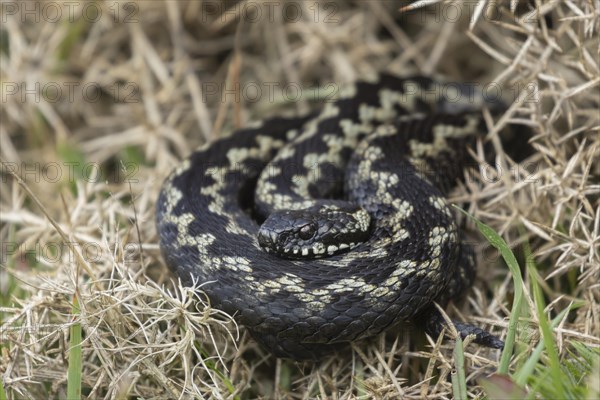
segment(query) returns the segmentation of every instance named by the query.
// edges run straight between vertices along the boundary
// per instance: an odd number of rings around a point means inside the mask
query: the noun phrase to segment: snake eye
[[[303,240],[307,240],[311,238],[312,238],[316,231],[316,226],[313,224],[305,224],[300,228],[299,233],[299,237]]]

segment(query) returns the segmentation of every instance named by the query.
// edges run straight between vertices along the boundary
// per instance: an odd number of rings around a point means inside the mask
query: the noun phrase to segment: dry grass
[[[1,50],[2,106],[0,132],[1,179],[0,370],[8,398],[65,398],[70,325],[82,324],[83,393],[89,398],[180,398],[194,395],[219,398],[346,398],[451,398],[452,343],[425,342],[421,336],[394,331],[316,365],[277,361],[255,345],[229,317],[209,307],[202,295],[173,281],[159,254],[154,222],[154,204],[162,179],[194,146],[248,122],[277,114],[306,112],[316,100],[331,93],[331,83],[344,83],[385,68],[399,73],[442,73],[454,79],[498,85],[510,107],[500,118],[489,119],[489,139],[496,151],[494,165],[481,164],[452,198],[506,238],[518,255],[528,242],[543,278],[540,282],[553,316],[574,300],[582,305],[555,329],[560,355],[564,355],[568,339],[600,346],[600,312],[598,284],[600,273],[600,68],[598,61],[600,11],[595,1],[529,1],[488,1],[468,2],[432,1],[429,7],[399,13],[402,2],[276,2],[267,7],[259,3],[175,2],[97,2],[88,8],[57,3],[3,2]],[[480,279],[465,305],[447,311],[500,333],[505,331],[513,293],[507,270],[494,259],[480,257]],[[497,368],[498,352],[467,345],[465,357],[470,394],[482,393],[474,379]],[[533,153],[516,163],[502,127],[523,124],[531,129]],[[489,255],[489,247],[477,236],[479,255]],[[472,155],[481,162],[484,158],[481,146]],[[294,88],[301,88],[302,97],[292,101]],[[78,313],[71,312],[76,298],[81,306]],[[263,94],[254,100],[257,86]],[[536,309],[528,293],[528,306]]]

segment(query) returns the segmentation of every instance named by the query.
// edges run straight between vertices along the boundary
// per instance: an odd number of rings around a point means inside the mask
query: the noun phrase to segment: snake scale
[[[462,84],[445,83],[421,76],[403,78],[384,73],[342,88],[336,101],[326,103],[320,112],[301,117],[269,119],[202,146],[181,163],[164,182],[157,203],[157,226],[163,258],[185,284],[204,283],[202,287],[213,306],[234,316],[258,341],[278,357],[315,360],[351,341],[372,336],[404,321],[413,321],[431,335],[439,335],[447,325],[434,304],[444,305],[458,299],[472,285],[476,263],[471,248],[461,242],[460,232],[444,197],[462,174],[461,164],[467,157],[467,148],[481,130],[481,107],[486,106],[481,95]],[[474,335],[476,343],[499,349],[504,344],[490,333],[471,325],[452,321],[461,336]]]

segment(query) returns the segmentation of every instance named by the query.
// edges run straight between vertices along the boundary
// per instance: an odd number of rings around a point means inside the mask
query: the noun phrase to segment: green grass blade
[[[0,381],[0,400],[5,400],[7,399],[6,392],[5,393],[4,385],[2,381]]]
[[[563,379],[561,371],[561,365],[553,334],[544,310],[545,309],[545,305],[542,292],[539,284],[538,283],[539,276],[536,269],[533,268],[528,271],[533,289],[534,299],[537,311],[538,320],[542,334],[542,340],[549,359],[549,371],[555,383],[560,390],[564,390],[564,385],[562,385]],[[561,397],[567,398],[568,397],[566,392],[560,393]]]
[[[455,369],[451,376],[454,398],[458,400],[467,400],[467,391],[465,370],[464,363],[464,355],[463,342],[460,337],[456,339],[455,346],[453,351],[455,363]]]
[[[464,214],[474,222],[480,232],[486,239],[489,243],[499,251],[507,265],[511,273],[513,280],[515,295],[510,317],[505,345],[501,356],[498,373],[503,374],[508,374],[509,366],[514,347],[517,328],[521,312],[521,306],[523,298],[523,280],[517,260],[506,242],[491,228],[478,220],[457,206],[453,206]]]
[[[515,372],[514,377],[516,383],[522,386],[526,384],[528,379],[534,372],[536,365],[540,359],[545,346],[543,342],[540,342],[531,354],[531,355],[518,371]],[[569,307],[563,310],[553,319],[551,324],[552,328],[557,327],[560,322],[568,312],[578,307],[578,306],[571,304]]]
[[[80,322],[74,322],[70,328],[70,346],[67,377],[67,400],[76,400],[81,399],[81,387],[82,365],[82,349],[81,345],[82,339],[82,330]],[[78,294],[73,295],[73,305],[72,310],[73,318],[77,318],[79,314]]]
[[[201,342],[195,339],[194,344],[196,349],[204,359],[204,365],[209,369],[216,373],[222,381],[226,387],[230,394],[232,394],[235,392],[235,388],[233,384],[226,374],[225,374],[218,369],[217,363],[210,359],[210,355],[202,346]],[[239,400],[239,397],[235,395],[234,400]]]

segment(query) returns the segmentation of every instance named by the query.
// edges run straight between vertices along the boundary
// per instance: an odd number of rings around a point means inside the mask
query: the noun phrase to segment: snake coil
[[[462,174],[461,164],[467,157],[466,149],[481,129],[480,108],[485,105],[480,94],[461,84],[439,82],[426,77],[401,78],[382,73],[377,79],[358,82],[341,90],[337,101],[326,104],[318,114],[299,118],[274,118],[205,145],[191,154],[164,182],[157,204],[157,223],[161,249],[167,263],[185,283],[208,282],[203,288],[214,306],[234,316],[238,322],[247,327],[254,338],[278,356],[297,359],[318,358],[345,343],[378,334],[389,327],[412,319],[429,333],[439,335],[446,325],[433,303],[445,306],[450,300],[457,299],[472,285],[475,268],[473,253],[460,239],[460,233],[444,196]],[[453,323],[462,336],[473,334],[477,343],[499,349],[504,343],[490,334],[469,324]]]

